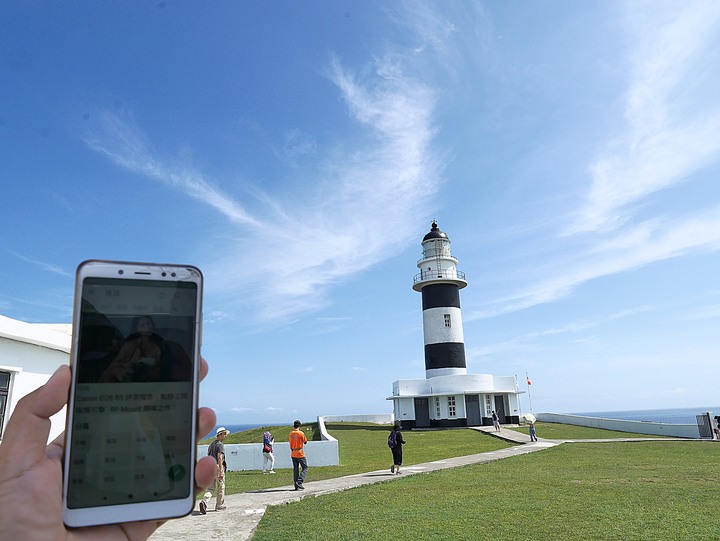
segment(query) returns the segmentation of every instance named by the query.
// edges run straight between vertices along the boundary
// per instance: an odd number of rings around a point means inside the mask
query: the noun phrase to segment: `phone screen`
[[[82,282],[77,343],[70,449],[67,476],[67,508],[72,509],[98,507],[188,498],[193,486],[189,479],[194,458],[193,410],[194,362],[198,336],[198,286],[195,282],[96,277],[85,277]]]

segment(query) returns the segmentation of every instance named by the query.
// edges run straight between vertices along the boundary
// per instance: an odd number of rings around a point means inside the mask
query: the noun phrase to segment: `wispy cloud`
[[[86,143],[94,150],[106,156],[118,165],[131,171],[151,178],[164,183],[212,207],[236,224],[260,226],[259,222],[252,217],[242,206],[211,183],[200,173],[188,167],[171,166],[153,153],[151,145],[142,131],[133,122],[131,118],[123,117],[116,112],[104,111],[99,114],[92,135],[86,139]]]
[[[538,281],[527,288],[511,295],[494,301],[487,308],[470,313],[466,320],[481,319],[528,308],[540,304],[554,301],[569,295],[577,287],[591,280],[640,268],[656,262],[703,252],[720,250],[720,206],[688,218],[644,223],[637,228],[630,228],[607,240],[578,252],[576,258],[570,262],[563,262],[562,268],[553,268],[550,278]]]
[[[716,71],[717,53],[711,49],[716,47],[720,20],[720,5],[716,2],[664,3],[665,10],[655,10],[655,4],[641,6],[627,16],[629,40],[638,45],[632,56],[632,72],[626,96],[624,128],[595,162],[588,167],[593,181],[587,198],[569,232],[576,233],[612,230],[624,224],[636,210],[632,206],[651,194],[687,180],[688,176],[717,161],[720,148],[720,107],[715,89],[708,92],[696,83]]]
[[[29,263],[42,269],[48,272],[59,275],[65,277],[72,277],[73,273],[69,272],[62,268],[54,264],[42,261],[28,257],[13,251],[10,251],[11,254],[17,258],[27,263]]]
[[[598,278],[631,271],[660,261],[720,250],[720,201],[715,191],[691,208],[678,209],[657,203],[658,192],[694,182],[701,182],[699,172],[720,163],[720,101],[716,90],[720,77],[717,70],[720,27],[720,4],[713,2],[665,3],[629,7],[626,23],[629,48],[626,55],[631,60],[625,95],[625,109],[616,134],[597,151],[597,158],[588,165],[590,184],[569,225],[547,241],[557,249],[563,247],[564,258],[549,257],[542,266],[535,265],[525,288],[493,301],[481,309],[467,315],[468,320],[508,313],[564,298],[584,283]]]
[[[423,215],[440,179],[440,165],[431,148],[434,133],[433,116],[436,98],[432,89],[420,79],[402,71],[394,61],[396,54],[376,59],[361,75],[343,66],[338,59],[332,59],[327,70],[329,79],[335,84],[352,120],[366,129],[367,137],[350,151],[332,150],[313,169],[322,172],[306,190],[308,197],[304,201],[278,200],[267,194],[260,194],[264,207],[251,210],[225,193],[213,182],[194,169],[172,167],[153,152],[151,144],[134,123],[111,112],[102,113],[100,126],[87,140],[88,145],[120,166],[163,183],[204,203],[228,219],[230,226],[224,233],[223,253],[204,267],[214,286],[229,301],[236,296],[257,307],[255,314],[263,321],[282,319],[326,305],[329,287],[348,276],[363,271],[389,256],[412,237],[418,215]],[[287,141],[289,152],[296,156],[314,151],[312,136],[290,130]],[[248,237],[253,239],[253,265],[248,264]],[[391,235],[377,234],[379,225]],[[391,69],[397,77],[385,77]]]
[[[569,323],[563,326],[550,328],[525,334],[503,342],[468,349],[468,358],[472,360],[481,357],[508,352],[518,352],[535,351],[538,347],[535,341],[549,336],[579,333],[586,330],[599,327],[609,322],[628,317],[653,310],[652,306],[640,306],[634,308],[620,311],[604,316],[591,319],[585,319]]]

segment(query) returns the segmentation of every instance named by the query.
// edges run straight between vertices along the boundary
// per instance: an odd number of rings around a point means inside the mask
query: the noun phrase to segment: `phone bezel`
[[[75,292],[73,306],[73,329],[79,332],[73,332],[71,345],[70,364],[73,373],[66,417],[64,472],[69,471],[70,448],[72,440],[73,417],[77,379],[76,368],[80,339],[79,325],[81,310],[83,280],[91,277],[139,280],[156,280],[172,282],[183,281],[194,282],[197,286],[195,337],[194,341],[195,347],[192,353],[192,412],[196,412],[198,407],[198,399],[201,343],[202,339],[202,317],[203,279],[202,272],[193,265],[165,264],[100,260],[87,260],[80,264],[76,272]],[[63,484],[63,511],[65,524],[71,527],[90,526],[135,521],[168,519],[188,515],[195,505],[195,465],[197,458],[196,436],[197,432],[197,415],[193,413],[191,422],[192,452],[187,480],[190,485],[187,497],[178,499],[84,508],[67,508],[68,475],[64,475]]]

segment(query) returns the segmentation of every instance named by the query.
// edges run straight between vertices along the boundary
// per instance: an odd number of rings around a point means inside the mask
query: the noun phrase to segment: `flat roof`
[[[69,353],[71,348],[72,330],[72,324],[59,324],[29,323],[0,315],[0,338],[26,343],[61,351]]]

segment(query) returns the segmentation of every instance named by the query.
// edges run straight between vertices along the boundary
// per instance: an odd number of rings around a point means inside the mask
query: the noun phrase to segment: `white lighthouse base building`
[[[516,378],[512,376],[496,376],[488,374],[454,374],[418,379],[398,380],[393,383],[393,395],[386,400],[392,400],[395,420],[400,421],[403,429],[443,427],[459,427],[492,425],[492,410],[497,413],[501,423],[512,424],[519,423],[520,417],[519,396],[524,391],[519,391]]]

